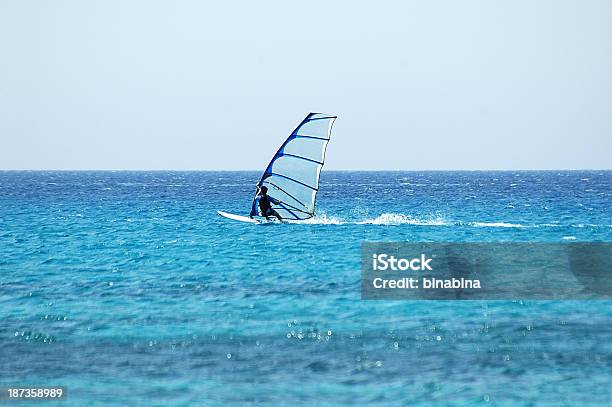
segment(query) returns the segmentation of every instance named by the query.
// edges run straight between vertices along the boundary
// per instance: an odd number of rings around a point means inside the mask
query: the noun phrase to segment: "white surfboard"
[[[243,222],[256,224],[260,224],[261,222],[255,219],[248,217],[229,213],[221,211],[217,211],[218,214],[229,219],[230,219]]]

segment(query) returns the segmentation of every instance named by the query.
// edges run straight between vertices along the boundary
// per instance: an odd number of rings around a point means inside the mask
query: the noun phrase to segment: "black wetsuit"
[[[259,209],[261,212],[261,216],[266,216],[264,217],[273,216],[277,216],[278,218],[278,215],[274,209],[272,209],[272,203],[276,203],[274,198],[269,198],[268,195],[262,195],[259,199]]]
[[[272,208],[272,205],[271,205],[267,195],[262,195],[259,199],[259,211],[260,209],[262,215],[265,216],[269,216],[268,213]]]

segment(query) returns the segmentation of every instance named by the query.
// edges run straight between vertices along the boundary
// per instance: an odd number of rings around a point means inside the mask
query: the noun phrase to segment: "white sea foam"
[[[561,239],[566,240],[576,240],[576,237],[574,236],[565,236]]]
[[[344,225],[348,224],[365,225],[389,226],[398,225],[429,226],[460,226],[492,228],[555,228],[567,226],[575,228],[594,227],[612,227],[612,225],[575,224],[569,225],[563,225],[558,223],[526,224],[503,222],[466,222],[445,220],[441,215],[434,215],[419,217],[414,217],[409,215],[398,213],[384,213],[376,217],[372,218],[362,215],[362,221],[357,215],[357,220],[352,219],[348,220],[340,217],[319,213],[315,217],[301,221],[296,221],[286,220],[287,223],[314,225]]]
[[[572,224],[571,227],[576,228],[589,228],[608,227],[612,227],[612,225],[596,224]]]
[[[315,216],[311,218],[301,221],[294,221],[288,220],[287,223],[292,223],[316,225],[340,225],[345,223],[344,221],[338,218],[333,216],[329,216],[323,213]]]
[[[289,223],[316,225],[341,225],[346,224],[369,225],[405,225],[428,226],[444,226],[449,224],[440,217],[413,218],[413,217],[403,214],[393,213],[384,213],[374,218],[367,218],[363,220],[350,221],[334,216],[328,215],[324,213],[319,213],[315,217],[301,221],[286,221]]]
[[[403,224],[425,226],[443,226],[448,224],[440,217],[420,219],[413,218],[407,215],[392,213],[384,213],[375,218],[356,222],[356,224],[388,225],[398,225]]]
[[[509,223],[503,222],[473,222],[469,225],[476,227],[490,227],[511,228],[524,228],[527,226],[520,224]]]

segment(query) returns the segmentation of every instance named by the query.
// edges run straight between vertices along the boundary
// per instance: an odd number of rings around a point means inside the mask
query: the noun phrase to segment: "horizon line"
[[[612,168],[549,168],[529,169],[525,168],[515,169],[501,168],[479,169],[327,169],[323,168],[320,172],[484,172],[491,171],[506,172],[515,171],[519,172],[534,171],[612,171]],[[46,168],[36,169],[23,168],[21,169],[0,169],[0,172],[262,172],[262,169],[148,169],[144,168],[140,169],[69,169]]]

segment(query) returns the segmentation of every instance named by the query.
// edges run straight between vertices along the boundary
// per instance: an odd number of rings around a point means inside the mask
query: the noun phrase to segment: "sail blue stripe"
[[[297,183],[311,189],[315,191],[318,191],[318,188],[315,188],[300,181],[294,179],[290,177],[284,175],[271,172],[268,173],[268,174],[284,178]]]
[[[323,165],[323,162],[321,162],[308,158],[301,156],[296,155],[287,153],[281,153],[281,156],[288,156],[304,160],[315,163],[321,165]]]
[[[292,137],[299,138],[309,138],[321,140],[329,141],[330,139],[318,137],[313,136],[303,135],[296,134]]]

